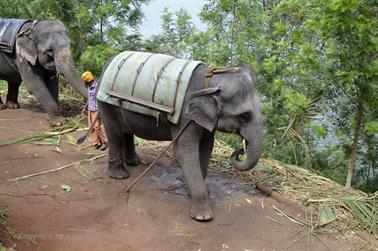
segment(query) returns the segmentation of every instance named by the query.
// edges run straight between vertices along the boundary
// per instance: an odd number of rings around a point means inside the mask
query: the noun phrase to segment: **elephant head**
[[[70,43],[64,24],[60,21],[38,21],[40,22],[35,22],[29,27],[20,33],[16,41],[16,50],[19,55],[33,66],[39,65],[43,67],[44,71],[58,72],[64,76],[70,85],[82,95],[86,97],[87,96],[87,92],[78,75],[70,50]]]
[[[247,160],[239,160],[239,156],[243,151],[239,149],[234,152],[231,156],[235,168],[243,171],[248,170],[255,166],[261,155],[262,134],[261,113],[261,103],[256,88],[256,78],[253,72],[247,66],[240,66],[240,72],[235,73],[227,72],[215,75],[210,79],[210,87],[193,93],[189,102],[186,113],[193,120],[198,124],[210,131],[217,130],[224,132],[236,132],[246,141],[246,150]]]

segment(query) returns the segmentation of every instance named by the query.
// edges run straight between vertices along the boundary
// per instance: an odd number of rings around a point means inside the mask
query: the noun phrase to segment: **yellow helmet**
[[[94,80],[93,74],[89,71],[87,71],[83,73],[81,77],[84,82],[88,83]]]

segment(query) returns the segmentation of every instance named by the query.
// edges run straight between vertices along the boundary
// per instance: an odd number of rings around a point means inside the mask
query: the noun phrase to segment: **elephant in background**
[[[162,121],[157,124],[155,118],[127,110],[104,102],[98,101],[99,108],[107,136],[109,145],[108,168],[107,172],[110,177],[120,179],[128,177],[127,165],[137,165],[141,162],[135,150],[134,141],[134,135],[149,140],[171,140],[176,137],[186,124],[191,121],[174,144],[175,158],[183,169],[186,181],[190,190],[192,202],[190,213],[191,217],[200,221],[212,220],[214,215],[209,203],[207,190],[204,180],[206,178],[209,161],[213,148],[215,130],[238,134],[246,141],[246,160],[240,160],[239,156],[242,151],[238,149],[232,155],[232,160],[236,169],[244,171],[253,168],[260,158],[263,133],[261,121],[261,103],[256,88],[256,78],[253,72],[247,66],[238,66],[238,72],[226,72],[214,75],[210,79],[208,86],[204,87],[205,77],[208,72],[208,66],[201,64],[193,72],[186,93],[180,119],[178,124]]]
[[[70,42],[64,24],[60,21],[40,21],[36,22],[27,22],[23,24],[18,33],[15,43],[15,49],[12,54],[7,54],[0,52],[0,79],[4,80],[8,82],[8,91],[6,105],[0,100],[0,109],[10,108],[15,109],[20,107],[18,103],[18,93],[20,84],[23,80],[28,91],[32,93],[47,112],[51,126],[58,126],[64,123],[64,118],[60,113],[58,106],[59,83],[58,78],[58,73],[63,75],[69,84],[78,92],[85,97],[87,96],[87,91],[78,74],[70,51]]]

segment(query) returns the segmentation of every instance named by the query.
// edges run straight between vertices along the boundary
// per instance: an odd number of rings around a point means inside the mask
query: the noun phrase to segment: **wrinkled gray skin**
[[[226,73],[214,75],[211,79],[209,88],[203,89],[204,80],[207,69],[203,64],[195,69],[189,84],[179,124],[164,123],[160,121],[158,125],[155,118],[128,111],[106,103],[99,102],[99,107],[109,144],[109,157],[108,176],[119,179],[128,177],[126,166],[139,164],[140,160],[135,151],[133,135],[149,140],[172,140],[179,132],[188,120],[192,121],[175,143],[174,148],[175,158],[183,169],[186,180],[189,187],[192,200],[192,205],[190,213],[191,217],[200,221],[211,220],[214,216],[208,200],[208,193],[204,181],[207,171],[210,155],[213,149],[214,137],[215,130],[226,132],[235,132],[245,139],[247,147],[246,151],[247,159],[242,161],[238,160],[238,154],[233,154],[234,167],[240,170],[248,170],[255,166],[261,154],[262,133],[261,118],[261,104],[256,89],[256,77],[248,68],[242,67],[241,73]]]
[[[60,21],[38,21],[32,29],[32,23],[26,23],[21,28],[20,32],[27,30],[25,34],[17,38],[15,51],[12,55],[0,53],[0,79],[4,80],[8,82],[8,92],[6,104],[2,103],[0,98],[0,109],[8,108],[13,109],[19,108],[18,100],[18,92],[21,81],[24,81],[27,90],[35,96],[48,113],[51,126],[58,126],[64,123],[64,119],[60,114],[58,106],[58,94],[59,90],[57,72],[63,74],[68,83],[82,95],[87,97],[87,91],[80,78],[77,73],[70,51],[70,44],[64,24]],[[11,61],[15,66],[10,65]]]

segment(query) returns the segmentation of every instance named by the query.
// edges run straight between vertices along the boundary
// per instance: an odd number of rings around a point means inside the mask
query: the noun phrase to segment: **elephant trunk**
[[[239,149],[233,152],[231,156],[231,160],[234,166],[237,170],[244,171],[250,170],[252,168],[256,165],[261,155],[262,151],[261,147],[262,141],[262,130],[260,126],[259,125],[257,130],[254,130],[253,135],[245,136],[244,137],[242,132],[241,130],[241,135],[246,141],[246,153],[247,159],[245,160],[240,160],[239,157],[240,154],[244,154],[244,149]]]
[[[63,74],[64,77],[71,86],[83,96],[87,98],[87,90],[85,86],[81,80],[78,74],[73,60],[70,52],[69,49],[60,49],[56,54],[54,58],[57,71],[61,74]]]

